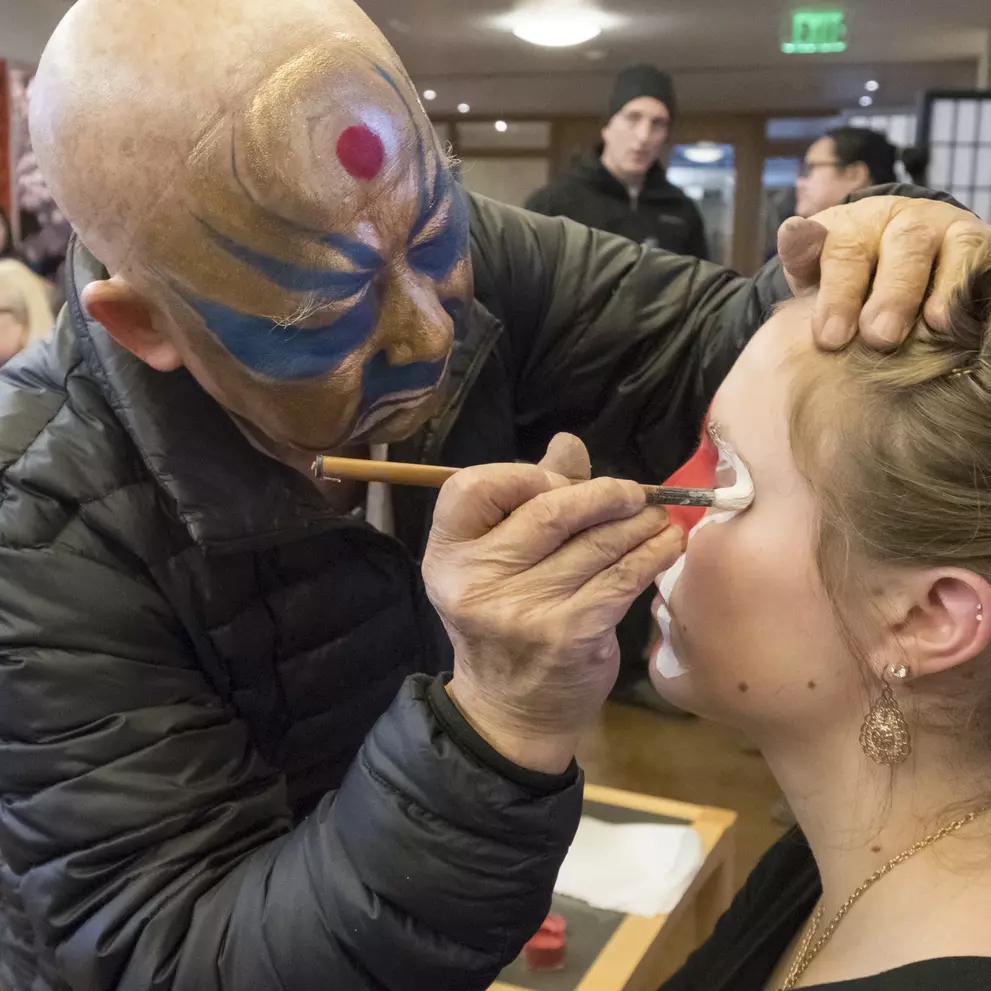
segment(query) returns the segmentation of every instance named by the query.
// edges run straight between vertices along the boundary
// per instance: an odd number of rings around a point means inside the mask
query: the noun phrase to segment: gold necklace
[[[987,809],[972,812],[942,828],[933,834],[917,842],[890,860],[864,881],[843,904],[817,941],[813,942],[824,915],[824,904],[820,902],[811,920],[795,960],[780,991],[793,991],[799,979],[817,955],[829,941],[838,926],[850,909],[870,887],[896,867],[939,840],[972,822]]]

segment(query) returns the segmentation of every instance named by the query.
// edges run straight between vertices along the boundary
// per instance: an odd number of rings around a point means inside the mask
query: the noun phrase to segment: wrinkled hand
[[[572,759],[579,735],[604,702],[617,674],[619,654],[614,627],[653,578],[679,556],[682,540],[681,529],[669,527],[666,510],[646,506],[642,488],[635,483],[606,478],[572,484],[571,478],[589,476],[588,456],[577,438],[559,434],[540,465],[488,465],[463,470],[446,483],[439,496],[423,567],[427,590],[444,623],[455,649],[455,673],[448,690],[468,721],[498,751],[522,766],[553,773],[564,771]]]
[[[860,332],[865,342],[879,349],[890,350],[902,342],[924,306],[924,318],[935,327],[944,327],[950,296],[974,252],[991,238],[991,228],[969,212],[940,201],[879,195],[827,210],[809,219],[793,218],[783,223],[778,236],[779,254],[793,292],[798,296],[820,285],[813,320],[813,331],[820,346],[829,349],[843,348]],[[932,296],[924,300],[932,279]],[[872,274],[875,282],[867,299]]]

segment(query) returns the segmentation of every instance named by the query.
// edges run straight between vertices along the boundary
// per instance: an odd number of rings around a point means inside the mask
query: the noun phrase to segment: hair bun
[[[914,183],[918,185],[925,185],[926,179],[926,172],[929,162],[929,154],[927,149],[918,147],[908,147],[899,151],[897,157]]]

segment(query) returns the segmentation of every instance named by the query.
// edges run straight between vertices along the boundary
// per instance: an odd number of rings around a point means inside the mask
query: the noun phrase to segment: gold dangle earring
[[[907,724],[894,696],[889,681],[885,678],[880,698],[873,702],[863,724],[860,735],[860,743],[866,755],[877,764],[890,767],[903,763],[911,753],[911,743]],[[910,668],[905,664],[892,664],[886,673],[898,681],[903,681],[910,676]]]

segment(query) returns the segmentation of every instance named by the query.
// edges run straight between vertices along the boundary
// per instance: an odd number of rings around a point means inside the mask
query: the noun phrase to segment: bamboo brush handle
[[[460,469],[454,468],[408,463],[317,456],[314,465],[314,474],[317,479],[328,480],[353,480],[425,487],[439,488]]]
[[[424,487],[439,488],[461,469],[408,463],[317,456],[313,465],[314,476],[319,480],[331,481],[352,480]],[[651,485],[642,485],[649,505],[674,505],[706,507],[714,504],[714,490],[680,488]]]

